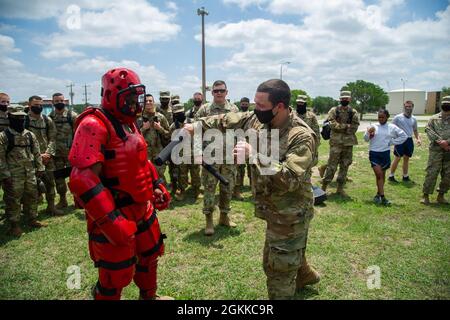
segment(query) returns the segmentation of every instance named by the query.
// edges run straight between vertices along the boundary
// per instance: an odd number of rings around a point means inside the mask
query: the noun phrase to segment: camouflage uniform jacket
[[[359,125],[359,115],[357,111],[348,107],[344,112],[342,106],[338,106],[331,109],[328,114],[328,119],[330,123],[331,130],[330,145],[339,146],[353,146],[358,144],[356,133],[358,129]],[[352,119],[350,128],[346,128],[350,117],[352,117]],[[354,114],[351,116],[350,110]]]
[[[308,110],[305,114],[301,114],[297,113],[296,115],[301,119],[314,131],[316,135],[319,139],[320,141],[320,127],[316,116],[313,112]]]
[[[50,154],[53,158],[56,153],[56,128],[54,123],[51,118],[47,117],[48,129],[47,127],[46,120],[44,120],[43,115],[40,115],[39,118],[35,119],[30,115],[31,111],[28,115],[29,119],[29,125],[28,130],[34,133],[39,143],[39,148],[42,154],[45,153]]]
[[[168,109],[165,109],[160,106],[158,106],[156,111],[161,114],[165,117],[169,125],[171,125],[173,122],[173,114],[171,106],[170,105],[166,108]]]
[[[38,141],[33,133],[26,129],[21,133],[16,132],[14,129],[8,128],[14,137],[14,147],[7,153],[8,145],[8,139],[5,131],[0,133],[0,180],[11,177],[14,173],[14,171],[21,170],[28,170],[45,171],[42,161]],[[30,136],[31,138],[31,144],[30,141]]]
[[[430,141],[429,149],[433,151],[444,151],[436,142],[441,139],[445,140],[450,144],[450,115],[444,118],[442,112],[431,117],[425,129],[425,131]],[[436,134],[440,136],[438,138]]]
[[[65,108],[62,114],[57,113],[53,111],[48,115],[53,121],[55,125],[56,129],[56,138],[55,142],[56,156],[59,157],[67,157],[71,147],[73,139],[73,125],[78,115],[78,114],[74,112]],[[70,111],[70,118],[68,116]]]
[[[266,155],[258,155],[257,163],[251,165],[252,187],[253,194],[255,201],[255,216],[278,225],[282,225],[289,230],[293,225],[304,222],[306,217],[311,218],[314,213],[312,187],[310,177],[310,172],[315,160],[316,142],[315,133],[291,111],[289,118],[279,130],[279,160],[271,159]],[[253,111],[243,113],[229,113],[225,115],[203,118],[196,125],[200,124],[205,129],[216,128],[222,131],[241,128],[245,131],[251,129],[258,131],[262,129],[270,130],[269,126],[260,123]],[[271,175],[263,175],[264,169],[271,169]]]
[[[147,151],[148,159],[152,161],[160,152],[163,148],[166,141],[170,140],[169,124],[166,118],[163,114],[157,112],[154,114],[150,114],[144,113],[143,116],[148,118],[151,124],[153,123],[153,118],[158,117],[162,130],[158,132],[155,128],[144,129],[141,126],[141,132],[147,144]]]

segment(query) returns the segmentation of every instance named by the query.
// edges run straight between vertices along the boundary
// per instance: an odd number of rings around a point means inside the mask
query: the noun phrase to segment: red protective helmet
[[[142,112],[145,101],[145,86],[141,82],[139,76],[132,70],[125,68],[115,68],[104,74],[102,78],[102,87],[101,94],[102,98],[101,102],[103,109],[107,110],[116,118],[120,121],[126,123],[130,123],[134,122],[138,113]]]

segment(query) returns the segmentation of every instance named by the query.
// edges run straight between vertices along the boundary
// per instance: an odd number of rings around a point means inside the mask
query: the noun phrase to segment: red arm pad
[[[171,199],[170,193],[167,190],[164,184],[164,180],[162,178],[158,178],[158,173],[154,165],[149,160],[150,167],[150,171],[152,176],[153,184],[153,189],[159,189],[162,191],[164,200],[161,201],[159,198],[153,201],[154,203],[154,207],[159,210],[163,210],[169,207]],[[152,193],[155,195],[155,192]]]
[[[106,144],[108,137],[108,132],[104,123],[93,114],[84,117],[79,124],[75,133],[71,149],[69,155],[69,160],[72,166],[78,168],[87,168],[99,162],[104,163],[104,155],[102,152],[102,145]]]
[[[114,210],[115,208],[115,202],[109,190],[104,187],[99,178],[90,168],[81,169],[73,168],[70,176],[69,187],[71,191],[77,198],[78,203],[85,209],[89,217],[94,221],[98,220]]]
[[[137,230],[135,222],[127,220],[120,212],[119,210],[115,210],[115,202],[109,190],[103,186],[98,176],[89,168],[81,169],[73,168],[70,178],[69,187],[72,193],[76,196],[77,202],[81,204],[85,209],[87,214],[95,223],[110,242],[115,245],[124,245],[129,243]]]

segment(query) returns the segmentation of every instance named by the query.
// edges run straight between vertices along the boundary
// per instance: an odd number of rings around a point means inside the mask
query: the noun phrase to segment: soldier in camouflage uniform
[[[311,111],[307,110],[307,96],[305,95],[299,95],[296,100],[296,106],[297,116],[301,118],[314,132],[320,139],[320,128],[316,115]]]
[[[191,186],[196,199],[199,195],[201,183],[199,172],[197,169],[199,165],[195,165],[192,158],[190,163],[183,163],[178,165],[174,165],[174,177],[176,177],[177,185],[177,190],[175,194],[175,199],[181,202],[184,198],[185,192],[188,186],[188,180],[189,172],[191,175]],[[180,129],[185,125],[186,118],[184,110],[184,105],[180,104],[177,104],[172,106],[174,121],[170,127],[171,136],[175,130]]]
[[[10,233],[14,236],[20,236],[23,232],[19,225],[21,209],[21,202],[23,199],[23,210],[28,222],[31,227],[41,227],[44,225],[37,221],[38,191],[36,175],[41,176],[44,172],[45,168],[42,163],[38,142],[34,134],[24,128],[24,122],[26,114],[22,106],[15,106],[10,108],[8,112],[9,122],[9,127],[0,133],[0,179],[2,182],[4,193],[3,197],[6,208],[6,214],[11,226]]]
[[[351,91],[341,91],[340,96],[340,105],[331,109],[328,114],[328,119],[331,128],[330,147],[329,157],[326,170],[322,182],[322,188],[325,192],[327,187],[332,181],[339,165],[339,171],[337,179],[337,193],[345,197],[347,196],[344,190],[344,187],[347,180],[347,175],[350,164],[351,166],[353,155],[353,146],[358,144],[356,133],[359,126],[359,116],[356,110],[354,110],[349,106],[351,99]]]
[[[194,191],[194,199],[203,199],[203,194],[202,196],[203,191],[201,188],[201,165],[194,163],[194,159],[192,159],[192,163],[189,167],[189,171],[191,175],[191,179],[192,187]],[[203,94],[199,92],[193,93],[193,102],[194,106],[188,111],[186,115],[189,122],[193,121],[196,115],[201,107],[203,103]],[[198,186],[198,190],[193,186]]]
[[[63,215],[62,211],[56,208],[55,203],[55,182],[53,172],[55,169],[54,159],[56,152],[55,146],[56,132],[56,128],[52,119],[45,115],[42,115],[43,105],[42,97],[36,96],[29,97],[29,104],[30,110],[25,120],[25,128],[33,132],[39,143],[39,148],[41,151],[42,162],[46,168],[45,173],[42,177],[42,181],[44,182],[46,190],[46,200],[48,205],[46,209],[46,213],[54,215]]]
[[[56,129],[56,134],[55,153],[54,162],[56,170],[63,170],[71,166],[68,160],[68,155],[73,139],[73,125],[76,121],[77,113],[67,109],[64,100],[63,94],[59,93],[54,93],[52,101],[55,109],[48,115],[54,122]],[[57,208],[65,208],[68,206],[66,194],[67,194],[67,185],[64,177],[55,178],[56,189],[60,199]]]
[[[253,196],[255,200],[255,215],[267,222],[265,245],[263,255],[263,267],[267,277],[268,295],[270,299],[292,299],[297,291],[308,285],[316,283],[320,280],[320,276],[307,262],[305,254],[309,225],[314,213],[312,188],[308,173],[312,168],[316,146],[314,132],[289,109],[290,95],[290,87],[280,79],[265,81],[258,87],[255,97],[256,108],[255,112],[237,113],[229,113],[203,119],[193,125],[187,125],[186,128],[191,134],[200,127],[204,130],[211,128],[217,128],[223,131],[240,128],[244,130],[253,129],[257,131],[264,129],[279,129],[279,159],[273,159],[268,155],[263,155],[259,153],[245,141],[239,141],[234,150],[234,154],[238,156],[243,153],[253,159],[251,168]]]
[[[214,164],[213,167],[229,181],[229,187],[222,184],[219,185],[220,194],[219,197],[219,203],[220,215],[219,224],[230,227],[236,227],[236,224],[230,220],[229,216],[230,208],[230,203],[234,186],[236,171],[236,164]],[[219,80],[214,82],[212,93],[214,98],[212,103],[207,103],[200,108],[196,115],[196,119],[208,116],[239,112],[239,110],[235,105],[230,103],[225,99],[228,92],[224,81]],[[204,188],[203,209],[206,220],[205,235],[209,236],[214,234],[213,213],[215,206],[215,193],[217,182],[216,178],[204,170],[202,170],[202,183]],[[225,134],[222,139],[225,141]]]
[[[247,172],[249,180],[251,180],[250,171],[250,165],[248,164],[238,164],[237,167],[236,177],[234,190],[233,194],[233,198],[239,200],[243,200],[243,198],[241,194],[241,191],[244,185],[245,169],[247,165]],[[243,97],[240,101],[240,111],[245,112],[249,111],[248,110],[250,105],[250,101],[248,97]]]
[[[173,110],[173,106],[174,106],[181,103],[181,100],[179,95],[172,95],[171,98],[171,105]]]
[[[425,130],[430,141],[429,150],[429,156],[425,180],[423,186],[423,198],[420,203],[427,205],[430,204],[429,195],[433,193],[435,188],[439,172],[441,176],[441,180],[438,191],[437,202],[441,204],[448,204],[448,202],[444,196],[450,188],[450,96],[447,96],[442,99],[441,108],[442,109],[441,113],[434,115],[429,121]]]
[[[142,134],[147,144],[147,149],[148,159],[154,164],[159,176],[165,180],[165,165],[159,166],[155,164],[154,160],[164,147],[164,143],[170,138],[168,121],[163,114],[156,112],[156,108],[154,104],[154,99],[151,94],[147,94],[145,98],[145,107],[141,119],[138,120]]]
[[[172,124],[173,120],[172,109],[170,105],[171,99],[170,91],[160,91],[160,105],[157,109],[157,112],[161,113],[167,120],[170,126]]]
[[[10,104],[10,97],[5,93],[0,93],[0,132],[1,132],[7,128],[9,124],[9,122],[7,116],[7,109]]]

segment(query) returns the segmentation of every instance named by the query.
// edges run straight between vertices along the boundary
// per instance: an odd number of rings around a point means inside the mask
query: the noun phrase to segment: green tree
[[[306,95],[307,97],[307,104],[308,106],[312,106],[312,100],[306,92],[306,91],[299,89],[293,89],[295,90],[291,90],[291,95],[290,106],[296,108],[296,100],[299,95]]]
[[[76,104],[72,106],[72,110],[77,113],[79,114],[83,112],[84,111],[86,107],[85,104]]]
[[[184,102],[184,106],[185,112],[186,112],[190,110],[194,107],[193,100],[191,97],[185,104]]]
[[[442,90],[441,96],[444,97],[450,95],[450,86],[448,87],[443,87]]]
[[[365,113],[373,111],[376,111],[380,108],[385,108],[389,101],[389,98],[386,92],[379,86],[373,83],[360,80],[355,81],[357,82],[351,82],[346,84],[341,90],[348,90],[352,92],[352,96],[351,107],[354,108],[360,112],[360,119],[362,120]]]
[[[332,107],[336,106],[340,103],[333,98],[332,97],[318,96],[319,97],[315,97],[312,103],[313,109],[316,114],[328,113],[328,112]]]

